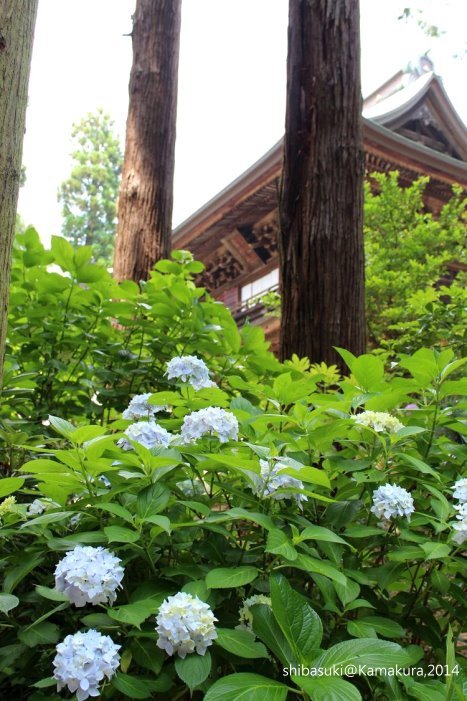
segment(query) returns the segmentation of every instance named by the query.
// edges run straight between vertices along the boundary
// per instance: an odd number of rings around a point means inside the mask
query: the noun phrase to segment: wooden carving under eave
[[[206,288],[210,293],[231,282],[240,276],[243,271],[243,266],[233,255],[230,251],[226,250],[219,255],[207,263],[205,271],[198,277],[197,284]]]
[[[147,279],[156,261],[170,255],[171,237],[177,85],[181,8],[181,0],[137,0],[132,32],[133,58],[129,88],[130,96],[122,180],[118,206],[118,226],[113,274],[117,280],[131,279],[137,281]]]

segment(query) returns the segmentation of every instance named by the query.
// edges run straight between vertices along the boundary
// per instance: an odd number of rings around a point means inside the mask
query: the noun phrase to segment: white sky
[[[179,82],[174,206],[174,225],[178,224],[252,164],[282,136],[285,116],[285,84],[288,0],[183,0]],[[60,184],[70,173],[71,128],[73,122],[100,107],[112,115],[123,144],[128,101],[127,89],[131,64],[131,40],[129,36],[135,0],[40,0],[32,64],[23,162],[26,166],[27,182],[20,192],[19,211],[26,222],[34,225],[45,241],[60,231],[61,213],[56,194]],[[428,22],[437,24],[446,32],[441,39],[430,40],[415,25],[396,20],[404,6],[415,4],[399,0],[361,0],[362,82],[364,96],[375,89],[393,74],[430,48],[436,71],[443,79],[445,87],[458,113],[467,122],[466,61],[452,56],[464,48],[467,5],[464,0],[420,0]]]

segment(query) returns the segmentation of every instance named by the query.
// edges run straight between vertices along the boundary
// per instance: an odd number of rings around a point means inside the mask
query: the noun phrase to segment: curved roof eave
[[[280,174],[282,162],[283,139],[280,139],[267,153],[173,230],[173,243],[186,245],[200,233],[205,231],[220,220],[223,216],[251,194]],[[423,166],[445,182],[457,182],[467,188],[467,163],[441,153],[398,134],[372,120],[363,118],[363,129],[364,141],[389,152],[403,155],[413,163]]]

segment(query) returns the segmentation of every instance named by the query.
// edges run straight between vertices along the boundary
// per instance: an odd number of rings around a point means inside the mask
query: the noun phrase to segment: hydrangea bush
[[[125,282],[119,289],[105,277],[93,284],[94,266],[55,243],[55,255],[76,272],[56,283],[61,312],[72,320],[61,339],[50,330],[38,291],[51,285],[42,250],[29,235],[20,245],[25,284],[12,313],[18,317],[30,297],[32,340],[41,327],[60,348],[39,372],[27,355],[25,329],[12,332],[10,346],[18,349],[17,371],[10,370],[0,436],[4,458],[0,486],[0,698],[36,701],[65,698],[139,699],[229,701],[240,699],[338,701],[463,700],[467,676],[462,631],[467,612],[464,588],[467,529],[466,418],[464,362],[449,351],[423,350],[397,357],[388,370],[377,353],[357,357],[340,349],[348,374],[294,357],[282,365],[267,350],[261,330],[247,325],[239,333],[227,311],[194,287],[188,260],[164,261],[141,292]],[[94,333],[105,349],[103,361],[88,335]],[[47,351],[41,339],[29,341],[40,355]],[[73,355],[77,337],[85,340],[85,348]],[[87,306],[95,305],[95,323],[87,315]],[[120,363],[117,346],[121,349],[131,353]],[[418,670],[410,676],[399,671],[408,667]],[[59,313],[51,298],[51,317]]]

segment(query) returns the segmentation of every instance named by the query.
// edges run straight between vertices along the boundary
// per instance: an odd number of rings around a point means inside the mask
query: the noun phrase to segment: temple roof
[[[427,60],[408,72],[399,71],[363,102],[363,133],[367,172],[398,170],[402,181],[408,184],[422,174],[430,177],[428,194],[445,201],[449,199],[452,183],[458,183],[467,189],[467,131],[444,90],[441,80],[432,70],[432,64]],[[277,206],[277,185],[282,167],[283,138],[255,163],[177,227],[173,233],[175,247],[185,247],[196,240],[196,255],[201,258],[223,233],[236,227],[244,227],[264,216]]]

